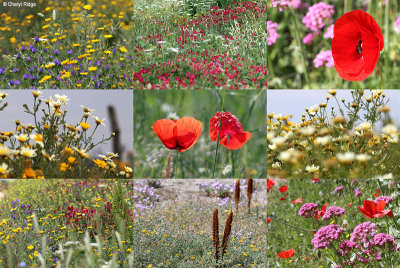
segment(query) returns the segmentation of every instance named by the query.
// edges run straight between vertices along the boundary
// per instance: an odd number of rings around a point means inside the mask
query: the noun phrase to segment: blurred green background
[[[134,178],[145,178],[149,177],[156,178],[165,177],[169,157],[173,160],[171,165],[175,165],[176,150],[170,150],[165,147],[153,131],[152,126],[155,121],[165,118],[175,114],[180,117],[191,116],[202,122],[203,128],[202,134],[194,146],[179,156],[177,177],[190,178],[211,178],[212,175],[217,142],[211,142],[209,135],[209,121],[211,117],[215,116],[216,112],[221,110],[222,101],[224,97],[224,110],[229,112],[236,116],[243,125],[243,129],[252,133],[251,139],[241,148],[237,150],[227,150],[224,146],[219,146],[214,177],[237,178],[265,178],[266,172],[266,90],[256,91],[251,90],[245,91],[217,91],[202,90],[198,91],[134,91]],[[228,164],[232,164],[232,171],[225,174],[221,173]]]

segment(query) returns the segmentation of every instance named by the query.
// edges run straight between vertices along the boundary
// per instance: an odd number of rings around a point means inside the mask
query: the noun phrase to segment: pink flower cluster
[[[390,235],[385,233],[377,233],[379,234],[375,234],[373,238],[372,243],[374,246],[378,246],[383,247],[386,245],[390,245],[392,250],[395,246],[395,244],[393,236]]]
[[[286,8],[292,8],[296,9],[304,6],[304,3],[301,2],[301,0],[269,0],[270,3],[270,7],[279,8],[279,11],[283,11]]]
[[[377,197],[374,201],[376,203],[377,203],[382,200],[386,203],[384,204],[388,204],[392,202],[393,200],[393,198],[389,196],[381,196]]]
[[[368,247],[372,237],[373,237],[376,231],[376,227],[373,223],[369,222],[364,222],[355,227],[350,239],[351,242],[356,242],[358,241],[362,243],[365,243],[367,247]]]
[[[306,27],[310,29],[312,31],[318,31],[324,27],[327,20],[329,20],[329,22],[332,22],[331,18],[334,13],[334,6],[332,5],[328,5],[324,2],[320,2],[316,4],[315,4],[309,8],[307,14],[303,17],[302,21]]]
[[[318,230],[311,242],[313,244],[315,249],[324,249],[329,247],[333,241],[338,240],[340,235],[344,230],[337,225],[336,224],[332,224],[321,228]]]
[[[322,66],[326,66],[326,67],[330,68],[334,66],[334,62],[331,50],[324,50],[326,51],[321,51],[321,52],[317,54],[313,61],[315,67],[318,68]],[[340,187],[338,187],[335,191],[335,193],[338,192]],[[342,188],[343,190],[343,186],[341,186]]]
[[[361,190],[358,188],[357,187],[354,191],[354,193],[355,197],[356,197],[362,194]]]
[[[344,186],[338,186],[334,191],[334,193],[337,193],[343,190],[344,188]]]
[[[397,17],[396,21],[394,23],[395,30],[398,32],[400,32],[400,16],[398,17]]]
[[[324,215],[323,215],[322,219],[325,220],[331,219],[331,218],[336,216],[337,217],[342,215],[346,213],[346,210],[340,207],[336,206],[331,206],[326,210]]]
[[[314,216],[318,207],[318,205],[314,203],[307,203],[303,204],[298,213],[298,215],[303,217],[308,218]]]
[[[267,22],[267,45],[270,46],[275,43],[276,43],[276,41],[279,37],[279,35],[276,30],[278,26],[279,25],[275,22],[273,22],[269,20]]]

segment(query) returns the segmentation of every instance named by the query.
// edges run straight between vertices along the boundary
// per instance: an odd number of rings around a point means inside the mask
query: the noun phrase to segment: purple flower
[[[321,228],[318,230],[311,242],[314,246],[315,249],[324,249],[329,247],[333,241],[338,240],[340,235],[343,231],[343,229],[338,226],[339,225],[333,224]]]
[[[318,207],[318,205],[314,203],[307,203],[303,204],[298,213],[298,215],[303,217],[308,218],[314,216]]]
[[[326,50],[318,53],[313,61],[315,67],[318,68],[322,66],[324,66],[328,68],[330,68],[334,66],[333,56],[332,55],[332,51],[330,50]]]
[[[362,194],[360,189],[358,188],[357,187],[354,191],[355,197],[356,197]]]
[[[386,203],[384,204],[388,204],[392,202],[393,200],[393,198],[389,196],[381,196],[377,197],[374,201],[376,203],[377,203],[382,200]]]
[[[331,218],[336,216],[337,217],[342,215],[346,213],[346,210],[340,207],[336,206],[330,206],[325,212],[322,218],[324,220],[326,220],[331,219]]]
[[[395,23],[394,21],[395,30],[398,32],[400,32],[400,16],[398,18],[397,16]]]
[[[303,17],[302,21],[306,27],[310,29],[312,31],[317,31],[325,26],[325,23],[328,19],[331,23],[331,18],[334,13],[334,6],[332,5],[328,5],[324,2],[320,2],[315,4],[309,8],[307,14]]]
[[[310,44],[314,41],[314,39],[319,33],[317,32],[315,33],[308,33],[303,39],[303,44],[309,45]]]
[[[323,36],[326,39],[333,39],[333,35],[334,37],[333,32],[334,26],[333,24],[329,26],[326,30]]]
[[[267,45],[270,46],[275,43],[276,43],[276,41],[279,37],[279,35],[276,30],[278,26],[279,25],[275,22],[273,22],[269,20],[267,22]]]
[[[337,193],[343,190],[344,188],[344,186],[338,186],[334,191],[334,193]]]
[[[362,243],[367,243],[366,247],[367,245],[367,248],[369,244],[376,231],[376,228],[374,224],[370,222],[364,222],[355,227],[350,239],[350,241],[355,242],[359,241]]]
[[[372,241],[372,245],[377,246],[384,247],[386,243],[387,244],[388,244],[393,248],[395,244],[393,236],[390,235],[385,233],[379,233],[374,236]]]
[[[345,240],[339,244],[339,247],[338,252],[343,256],[347,255],[350,250],[356,247],[357,244],[356,243],[351,241]]]

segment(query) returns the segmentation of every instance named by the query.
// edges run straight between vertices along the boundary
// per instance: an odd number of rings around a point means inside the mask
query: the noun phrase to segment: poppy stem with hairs
[[[294,19],[295,35],[296,41],[300,51],[300,56],[304,73],[305,81],[306,79],[306,83],[308,86],[310,90],[311,88],[310,81],[308,73],[307,67],[303,53],[302,42],[301,43],[299,32],[300,34],[299,28],[299,24],[297,16],[295,13],[293,8],[290,8],[290,12]]]
[[[215,155],[213,167],[213,170],[212,179],[214,179],[215,171],[216,164],[218,151],[219,145],[220,136],[222,121],[222,113],[224,109],[224,104],[225,90],[223,90],[223,93],[222,98],[218,90],[217,91],[217,92],[221,99],[221,111],[219,127],[217,142],[217,145]]]
[[[176,179],[177,175],[178,157],[179,159],[179,148],[176,149],[176,154],[174,166],[175,166],[174,171],[174,179]]]
[[[276,219],[270,216],[267,217],[270,218],[270,219],[283,224],[293,228],[296,229],[301,230],[307,232],[317,232],[317,230],[311,230],[305,229],[292,225]]]

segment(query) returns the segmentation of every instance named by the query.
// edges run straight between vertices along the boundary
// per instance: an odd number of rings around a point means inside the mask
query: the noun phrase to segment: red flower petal
[[[372,198],[374,198],[378,197],[380,193],[380,189],[378,188],[376,193],[372,195]]]
[[[238,149],[242,147],[251,137],[251,132],[244,132],[242,125],[235,116],[228,112],[217,112],[215,116],[210,119],[209,124],[209,135],[212,141],[218,141],[218,133],[219,135],[220,144],[229,149]]]
[[[200,136],[202,130],[202,126],[201,123],[192,117],[185,117],[178,119],[176,122],[176,128],[175,137],[177,141],[177,143],[179,147],[179,152],[182,152],[186,150],[191,148],[193,146]]]
[[[356,10],[347,13],[338,19],[334,25],[334,36],[331,47],[332,51],[332,55],[335,63],[335,67],[340,77],[346,80],[353,81],[359,81],[363,80],[373,73],[381,52],[384,46],[384,42],[382,32],[379,26],[371,15],[361,10]]]
[[[252,134],[249,132],[239,132],[241,133],[237,133],[230,137],[226,136],[221,140],[220,144],[227,148],[227,149],[232,150],[240,149],[251,137]]]
[[[162,120],[158,120],[153,124],[152,128],[155,133],[159,138],[164,145],[169,149],[176,149],[177,145],[177,142],[174,135],[174,129],[175,123],[173,120],[167,119],[160,119]]]
[[[282,201],[284,201],[286,199],[287,195],[285,195],[279,199]]]
[[[269,192],[272,187],[275,183],[275,181],[267,178],[267,192]]]
[[[302,195],[301,197],[291,202],[295,204],[296,204],[304,202],[302,200]]]
[[[217,112],[215,116],[211,118],[210,117],[209,125],[210,131],[209,129],[209,134],[212,141],[217,141],[218,139],[218,134],[220,131],[220,141],[224,137],[228,135],[232,135],[243,131],[242,125],[235,116],[228,112],[222,112],[222,117],[220,112]],[[221,122],[221,128],[219,127]]]
[[[177,120],[173,120],[165,119],[158,120],[153,124],[152,128],[156,134],[167,148],[172,150],[177,149],[182,152],[190,148],[195,144],[201,133],[202,129],[201,123],[192,117],[184,117]]]
[[[281,186],[278,190],[282,193],[285,193],[287,191],[288,187],[289,186],[283,185],[285,186]]]
[[[385,202],[384,200],[380,200],[378,203],[377,205],[376,203],[376,212],[379,213],[385,208]]]
[[[279,258],[283,258],[284,259],[289,258],[293,256],[295,252],[294,249],[290,249],[286,251],[284,251],[277,253],[277,255]]]

